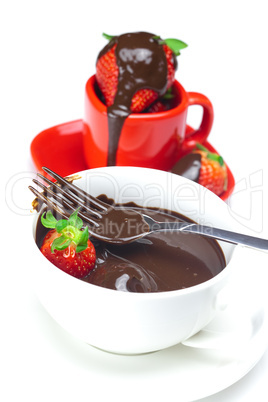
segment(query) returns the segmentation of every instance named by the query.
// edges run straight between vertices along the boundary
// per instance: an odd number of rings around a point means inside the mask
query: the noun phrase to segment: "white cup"
[[[147,293],[131,293],[112,290],[90,284],[70,276],[54,266],[41,254],[34,241],[36,224],[38,217],[37,213],[34,220],[34,229],[32,257],[30,261],[35,289],[40,301],[53,318],[64,328],[72,334],[87,343],[107,351],[122,354],[137,354],[150,352],[166,348],[181,342],[194,335],[208,324],[222,306],[220,300],[221,291],[230,282],[233,268],[231,260],[235,245],[220,242],[226,261],[226,266],[218,275],[203,283],[186,289],[167,292]],[[182,177],[163,171],[134,167],[121,167],[117,166],[93,169],[77,173],[82,177],[74,183],[95,196],[105,193],[109,197],[120,203],[132,201],[139,205],[163,208],[181,213],[197,222],[207,225],[212,225],[234,231],[232,219],[229,213],[227,204],[214,194],[203,187]]]

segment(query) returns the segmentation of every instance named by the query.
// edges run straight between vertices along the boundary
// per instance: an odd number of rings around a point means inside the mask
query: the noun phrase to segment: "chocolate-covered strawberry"
[[[176,39],[169,39],[163,40],[158,36],[142,32],[131,33],[118,36],[103,35],[111,42],[100,52],[96,65],[96,79],[103,95],[107,106],[113,105],[115,98],[118,93],[118,87],[121,81],[128,82],[129,88],[129,92],[132,92],[129,100],[131,101],[130,110],[135,113],[143,111],[161,95],[165,93],[167,89],[171,87],[175,78],[175,73],[177,66],[176,56],[180,55],[180,50],[188,46],[183,42]],[[158,79],[163,82],[154,89],[150,88],[152,82],[156,82]],[[159,63],[159,51],[164,55],[164,59]],[[135,82],[135,77],[140,76],[139,82]],[[133,80],[129,79],[133,75]]]
[[[178,174],[196,182],[207,188],[219,196],[221,196],[227,188],[228,182],[228,178],[226,166],[222,157],[216,153],[208,150],[207,148],[200,144],[196,144],[196,148],[190,153],[181,158],[175,165],[172,170],[172,172]]]
[[[42,224],[47,228],[52,229],[46,234],[40,250],[47,259],[56,266],[65,272],[77,278],[84,278],[94,267],[96,259],[96,254],[95,249],[89,238],[88,227],[82,230],[83,222],[77,215],[77,210],[72,214],[68,220],[64,219],[57,221],[50,210],[42,215],[41,220]]]
[[[201,144],[197,144],[197,149],[193,152],[201,154],[201,166],[198,181],[198,183],[202,185],[210,190],[219,196],[226,190],[227,186],[227,171],[226,166],[222,157],[216,153],[211,152]]]
[[[111,36],[105,35],[109,42],[98,55],[96,66],[96,81],[104,97],[107,106],[109,137],[107,166],[116,165],[116,155],[118,147],[120,135],[126,118],[132,113],[142,112],[160,97],[164,95],[174,82],[177,65],[176,56],[180,54],[180,50],[187,46],[184,42],[174,39],[169,39],[163,40],[158,36],[145,32],[136,32],[115,36]]]

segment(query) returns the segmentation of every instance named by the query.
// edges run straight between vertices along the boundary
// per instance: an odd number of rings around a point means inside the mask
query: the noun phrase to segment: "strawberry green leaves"
[[[163,42],[173,51],[176,56],[180,55],[180,51],[188,46],[185,42],[182,41],[177,39],[169,38],[170,39],[165,39]]]
[[[76,251],[78,253],[86,249],[87,248],[87,244],[89,236],[88,227],[87,227],[80,233],[82,233],[80,239],[79,243],[77,244]]]
[[[57,222],[56,218],[55,218],[50,210],[46,212],[46,218],[44,218],[45,212],[41,217],[41,221],[44,227],[45,226],[47,228],[55,228]]]
[[[114,36],[109,35],[105,33],[101,34],[103,35],[103,37],[109,41],[112,39],[113,39]]]
[[[155,36],[154,39],[158,41],[159,44],[166,44],[173,52],[176,56],[178,56],[180,55],[180,51],[188,46],[186,43],[180,40],[172,38],[170,38],[163,40],[159,37],[161,36]]]
[[[224,164],[224,162],[223,157],[215,153],[210,152],[207,148],[202,145],[203,144],[196,143],[196,147],[200,150],[206,152],[207,158],[211,160],[217,161],[220,165],[221,166],[225,165]]]
[[[83,221],[78,215],[78,210],[77,210],[71,214],[68,220],[64,219],[57,221],[50,210],[43,213],[41,217],[41,222],[46,228],[55,229],[62,236],[55,238],[53,242],[51,248],[52,254],[56,250],[63,250],[70,246],[72,243],[75,248],[77,254],[87,248],[87,244],[89,237],[88,226],[83,230],[81,230],[83,226]]]
[[[169,88],[163,96],[163,98],[167,100],[169,99],[173,99],[175,96],[172,90],[172,88]]]
[[[67,227],[68,223],[68,221],[64,219],[57,221],[56,226],[55,224],[55,228],[59,234],[60,233],[64,230],[62,229],[65,229]]]
[[[51,252],[54,253],[55,250],[63,250],[70,246],[72,240],[67,238],[63,236],[61,236],[57,238],[53,241],[51,248]]]
[[[81,229],[83,225],[83,221],[82,220],[78,215],[78,210],[77,210],[71,214],[68,220],[68,224],[75,227],[80,230]]]

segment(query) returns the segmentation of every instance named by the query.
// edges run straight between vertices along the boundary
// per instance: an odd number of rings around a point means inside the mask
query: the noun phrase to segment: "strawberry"
[[[115,49],[116,51],[117,42],[111,47],[104,48],[104,52],[101,52],[96,64],[96,79],[99,87],[105,99],[106,107],[113,105],[118,85],[119,69],[117,63]],[[175,79],[176,64],[174,61],[176,56],[180,55],[180,50],[188,46],[183,42],[176,39],[169,39],[163,40],[156,36],[154,38],[158,43],[162,45],[165,53],[167,64],[167,89],[171,87]],[[130,109],[132,113],[138,113],[143,111],[150,106],[153,102],[157,100],[159,96],[153,89],[140,88],[132,97]],[[107,39],[112,40],[114,37],[104,34]]]
[[[165,95],[160,98],[159,98],[147,108],[144,112],[149,113],[157,113],[165,111],[172,109],[175,105],[176,99],[175,100],[175,96],[172,92],[172,88],[170,88],[166,91]]]
[[[46,235],[42,244],[40,250],[45,257],[56,266],[65,272],[77,278],[83,278],[94,268],[96,257],[95,249],[89,238],[88,227],[82,230],[83,222],[77,215],[77,210],[70,216],[68,220],[64,219],[57,221],[50,210],[41,215],[41,221],[44,226],[51,229]]]
[[[149,107],[146,111],[148,113],[157,113],[165,111],[169,109],[166,104],[162,101],[160,100],[158,100],[151,105]]]
[[[196,144],[197,149],[192,152],[201,154],[201,165],[199,174],[198,183],[207,188],[219,196],[226,190],[227,186],[227,171],[226,166],[223,159],[220,155],[211,152],[201,144]]]

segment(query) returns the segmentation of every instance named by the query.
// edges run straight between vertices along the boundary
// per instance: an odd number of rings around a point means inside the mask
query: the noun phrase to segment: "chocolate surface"
[[[159,292],[183,289],[203,282],[218,274],[226,265],[223,253],[219,245],[215,240],[206,238],[200,235],[173,231],[175,232],[156,232],[130,244],[122,245],[113,245],[91,239],[95,246],[97,255],[95,267],[84,280],[95,285],[120,291],[135,292]],[[135,208],[139,211],[145,212],[157,220],[189,220],[181,215],[162,210],[144,209],[129,203],[131,208]],[[36,241],[39,248],[40,248],[47,229],[43,227],[39,218],[37,225]]]
[[[165,53],[161,44],[155,39],[156,35],[145,32],[133,32],[114,37],[104,48],[98,55],[98,59],[116,44],[117,45],[115,50],[116,60],[119,70],[117,91],[113,105],[107,108],[108,118],[109,140],[107,166],[116,165],[116,155],[121,132],[125,120],[131,112],[131,101],[134,94],[139,90],[143,88],[148,88],[154,90],[160,96],[164,94],[167,88],[167,63]],[[176,69],[177,63],[175,55],[173,59],[174,68]]]
[[[199,177],[200,173],[201,163],[201,155],[198,153],[190,153],[179,159],[179,160],[173,167],[171,171],[171,172],[187,178],[193,181],[198,182]]]

